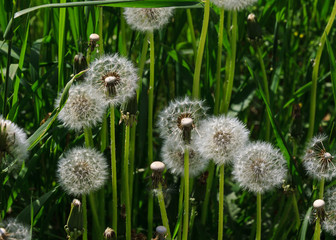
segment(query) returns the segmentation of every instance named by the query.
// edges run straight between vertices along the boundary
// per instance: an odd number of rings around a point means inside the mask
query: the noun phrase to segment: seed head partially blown
[[[17,220],[11,218],[1,222],[0,223],[0,239],[3,240],[29,240],[31,239],[30,235],[30,231],[29,227],[18,222]]]

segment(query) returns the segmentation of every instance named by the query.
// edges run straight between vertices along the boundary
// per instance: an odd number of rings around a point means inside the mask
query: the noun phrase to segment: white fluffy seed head
[[[106,101],[113,106],[117,106],[126,103],[135,95],[138,85],[138,81],[137,70],[130,61],[123,57],[120,57],[116,54],[112,55],[105,55],[99,58],[92,62],[87,73],[85,78],[87,82],[94,85],[98,89],[105,94]]]
[[[286,168],[286,162],[281,153],[277,150],[273,148],[271,144],[263,142],[250,143],[243,152],[239,155],[234,164],[233,174],[234,178],[243,188],[255,193],[263,193],[276,187],[281,185],[286,176],[287,169]]]
[[[186,98],[179,100],[172,101],[158,116],[159,119],[157,125],[159,129],[160,135],[163,139],[171,139],[179,143],[183,143],[183,131],[182,120],[187,118],[192,119],[188,122],[192,121],[192,129],[191,131],[192,137],[195,132],[197,132],[199,121],[206,116],[207,107],[204,106],[204,102],[196,100],[190,100],[187,96]]]
[[[317,135],[311,139],[311,140],[307,145],[305,150],[305,154],[302,162],[304,167],[307,172],[307,174],[314,178],[318,179],[325,178],[326,180],[330,180],[336,176],[336,169],[334,161],[334,158],[325,148],[327,137],[326,135]]]
[[[325,218],[323,222],[321,223],[322,229],[334,236],[336,236],[336,188],[334,187],[332,187],[327,190],[325,194]]]
[[[131,28],[142,32],[158,30],[160,29],[168,23],[170,18],[173,14],[174,8],[125,8],[124,13],[125,18],[127,22],[131,27]]]
[[[59,183],[64,190],[70,195],[77,196],[88,194],[102,187],[107,179],[108,175],[108,165],[105,159],[102,154],[93,149],[90,149],[81,147],[79,148],[75,148],[70,150],[64,154],[63,158],[59,160],[57,173],[58,177]]]
[[[177,144],[174,140],[168,139],[163,144],[161,155],[162,160],[165,164],[167,169],[173,174],[180,175],[184,176],[184,157],[185,147]],[[208,161],[202,158],[196,147],[192,143],[188,146],[189,152],[189,173],[190,177],[196,176],[207,168]]]
[[[223,8],[227,10],[242,10],[247,8],[251,6],[257,2],[257,0],[211,0],[215,5],[221,8]]]
[[[29,146],[26,133],[14,123],[8,120],[3,119],[0,115],[0,164],[1,170],[8,168],[8,171],[11,171],[20,167],[22,163],[28,156],[28,146]]]
[[[102,121],[103,115],[107,106],[107,103],[104,97],[99,90],[98,90],[93,86],[89,84],[79,84],[71,86],[68,98],[64,106],[58,115],[58,119],[67,127],[73,130],[79,131],[85,128],[91,128]],[[55,106],[58,107],[61,99],[61,93],[57,99],[56,98]]]
[[[195,144],[202,156],[206,159],[212,159],[216,164],[220,165],[231,162],[246,145],[248,141],[249,132],[246,128],[245,125],[236,118],[228,117],[223,115],[223,116],[214,117],[210,117],[206,119],[201,121],[198,129],[198,133],[195,139]]]
[[[31,239],[30,235],[30,231],[29,227],[25,225],[18,222],[17,220],[11,218],[1,222],[0,223],[0,239],[9,240],[29,240]]]

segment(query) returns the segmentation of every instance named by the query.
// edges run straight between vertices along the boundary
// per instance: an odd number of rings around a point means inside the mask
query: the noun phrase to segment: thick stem
[[[204,15],[202,29],[200,40],[198,48],[196,61],[195,65],[195,69],[193,81],[193,86],[192,95],[194,99],[196,99],[200,98],[200,76],[202,61],[204,49],[207,33],[209,19],[210,11],[210,0],[205,0],[204,13]]]
[[[256,240],[260,240],[261,238],[261,194],[259,193],[257,193],[257,223],[256,236]]]
[[[309,141],[312,137],[314,132],[315,119],[316,105],[316,97],[317,87],[318,73],[321,57],[324,47],[327,36],[329,33],[335,18],[336,14],[336,2],[335,0],[331,15],[329,19],[325,29],[321,37],[313,66],[312,79],[311,93],[310,100],[310,107],[309,126],[307,138]]]
[[[94,146],[93,141],[92,132],[91,128],[84,128],[84,132],[85,142],[86,147],[92,147]]]
[[[130,131],[130,127],[127,123],[125,126],[125,137],[124,156],[124,174],[125,180],[123,184],[124,185],[125,197],[126,217],[126,240],[131,240],[131,209],[129,195],[129,170],[128,166],[129,162],[129,147]]]
[[[219,209],[218,230],[218,240],[222,240],[223,239],[223,235],[224,217],[224,164],[220,166],[220,170],[219,189]]]
[[[169,223],[167,215],[166,208],[164,200],[164,198],[162,190],[162,185],[160,182],[158,185],[157,194],[160,210],[161,214],[161,218],[164,226],[166,227],[168,236],[167,239],[170,240],[171,238],[171,234],[169,226]]]
[[[87,210],[86,195],[82,195],[82,200],[83,216],[83,229],[84,227],[83,237],[82,239],[84,240],[88,240],[88,233],[87,226],[88,228],[87,219]]]
[[[183,233],[182,238],[183,240],[187,240],[188,238],[189,217],[189,151],[188,147],[185,148],[184,157],[184,206],[183,225]]]
[[[209,163],[208,172],[207,182],[205,196],[202,208],[202,214],[201,219],[202,225],[205,225],[206,223],[207,215],[208,211],[208,207],[210,196],[212,185],[213,180],[215,171],[215,165],[212,161]]]
[[[116,234],[117,236],[117,230],[118,222],[117,224],[118,218],[118,210],[117,193],[118,195],[117,188],[117,180],[116,161],[115,140],[115,119],[114,108],[112,105],[110,108],[110,130],[111,150],[111,164],[112,184],[112,227]]]

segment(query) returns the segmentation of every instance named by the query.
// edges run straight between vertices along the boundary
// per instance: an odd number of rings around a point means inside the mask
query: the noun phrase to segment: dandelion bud
[[[261,28],[258,22],[257,21],[256,16],[252,13],[251,12],[248,16],[247,21],[247,32],[249,41],[253,44],[258,44],[262,38],[262,33]]]
[[[107,229],[105,230],[103,235],[105,240],[109,240],[116,239],[116,235],[114,230],[113,229],[108,227],[109,228],[105,228]]]
[[[162,226],[157,226],[156,229],[157,236],[159,240],[163,240],[166,239],[167,230],[166,227]]]
[[[29,227],[22,224],[18,222],[14,219],[9,219],[2,222],[0,222],[0,240],[31,240]]]
[[[68,236],[71,236],[71,239],[75,239],[82,235],[84,231],[83,224],[83,215],[82,210],[81,203],[78,199],[74,199],[71,204],[71,208],[70,213],[68,218],[67,223],[64,228],[67,233]]]
[[[150,167],[153,172],[152,175],[153,184],[153,188],[157,188],[158,184],[162,182],[163,181],[162,176],[162,172],[163,172],[165,168],[165,164],[163,162],[157,161],[153,161],[155,162],[151,163]]]
[[[94,33],[90,35],[89,38],[90,39],[89,46],[91,50],[91,52],[94,50],[97,45],[97,41],[98,42],[100,38],[98,34]]]

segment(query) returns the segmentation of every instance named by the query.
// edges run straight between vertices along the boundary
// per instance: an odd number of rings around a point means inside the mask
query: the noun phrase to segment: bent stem
[[[327,36],[329,33],[335,18],[336,14],[336,2],[335,0],[331,15],[329,19],[325,29],[321,37],[313,66],[312,78],[312,82],[310,100],[310,109],[309,122],[309,126],[307,138],[309,141],[312,137],[314,132],[315,119],[316,105],[316,97],[317,87],[318,73],[321,57],[324,47]]]
[[[224,164],[220,166],[220,171],[219,190],[219,211],[218,228],[218,240],[222,240],[223,238],[223,234],[224,216]]]
[[[162,189],[162,185],[160,181],[158,184],[158,188],[157,195],[160,209],[162,221],[164,226],[166,227],[168,236],[167,239],[170,240],[171,238],[171,234],[169,226],[169,223],[167,215],[166,208],[165,204]]]
[[[200,96],[200,76],[202,61],[204,49],[207,33],[209,19],[210,11],[210,0],[205,0],[204,13],[204,15],[202,29],[200,40],[197,53],[194,76],[193,81],[193,86],[192,95],[194,99],[198,99]]]
[[[118,219],[118,215],[117,190],[117,179],[116,162],[115,141],[115,119],[114,108],[112,105],[110,108],[110,131],[111,151],[111,164],[112,184],[112,226],[115,232],[115,233],[117,237],[117,228],[118,224],[117,223]]]
[[[188,145],[185,149],[184,156],[184,206],[183,225],[183,233],[182,238],[183,240],[187,240],[188,238],[189,217],[189,152]]]
[[[261,194],[259,193],[257,193],[257,223],[256,236],[256,240],[260,240],[261,238]]]

